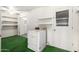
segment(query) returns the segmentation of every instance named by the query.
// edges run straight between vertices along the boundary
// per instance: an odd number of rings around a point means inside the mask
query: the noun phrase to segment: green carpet
[[[1,43],[2,41],[1,46],[2,52],[26,52],[24,51],[28,52],[32,52],[32,50],[28,49],[27,46],[27,38],[15,35],[15,36],[8,37],[4,38],[2,38]]]
[[[28,46],[27,39],[27,38],[20,36],[15,35],[15,36],[8,37],[4,38],[2,38],[1,42],[1,46],[2,52],[35,52],[27,47]],[[67,51],[62,49],[51,46],[49,46],[47,45],[42,52],[67,52]]]
[[[69,52],[69,51],[62,49],[55,47],[47,45],[44,49],[43,52]]]

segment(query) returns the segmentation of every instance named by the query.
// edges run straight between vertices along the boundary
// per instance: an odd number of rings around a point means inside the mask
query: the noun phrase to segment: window
[[[66,10],[62,11],[56,12],[56,26],[68,26],[69,14],[69,10]]]

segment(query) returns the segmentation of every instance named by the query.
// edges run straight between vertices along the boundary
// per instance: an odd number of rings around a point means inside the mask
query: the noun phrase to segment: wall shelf
[[[52,18],[51,17],[49,18],[43,18],[39,19],[39,25],[52,25]]]
[[[47,18],[41,18],[38,20],[51,20],[53,18],[51,17]]]
[[[6,18],[17,19],[16,17],[4,16],[1,17]]]
[[[15,35],[18,35],[18,19],[19,15],[15,14],[11,14],[6,11],[5,12],[1,12],[0,14],[1,26],[1,33],[2,37],[7,37]]]
[[[17,26],[17,22],[18,22],[16,17],[13,16],[13,17],[9,15],[4,16],[6,15],[3,16],[3,14],[1,18],[2,18],[2,26],[4,27],[9,26],[13,26],[11,27],[16,26]]]
[[[2,26],[17,26],[17,24],[2,24]]]
[[[2,20],[2,22],[16,22],[17,24],[17,21],[11,20]]]
[[[47,23],[39,23],[39,25],[51,25],[53,24],[49,22]]]

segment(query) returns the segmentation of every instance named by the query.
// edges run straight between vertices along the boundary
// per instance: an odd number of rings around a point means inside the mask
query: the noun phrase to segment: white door
[[[72,32],[74,31],[72,30],[72,21],[73,19],[72,19],[72,8],[69,9],[69,8],[68,9],[56,10],[55,15],[56,15],[56,17],[55,17],[55,28],[54,28],[54,44],[56,47],[62,48],[62,49],[65,49],[65,50],[72,51],[73,49],[72,49],[72,41],[74,40],[72,39]],[[66,14],[66,16],[69,16],[67,23],[68,22],[68,24],[63,24],[63,21],[60,20],[59,22],[59,19],[61,19],[61,17],[64,17],[64,14],[62,15],[60,14],[62,16],[59,16],[57,17],[56,13],[57,14],[57,12],[61,12],[61,11],[64,11],[67,10],[69,15]],[[58,22],[56,21],[58,19]],[[63,18],[64,20],[65,18]],[[59,19],[58,18],[59,17]],[[64,13],[64,12],[63,12]],[[65,22],[64,22],[65,23]]]
[[[19,35],[22,35],[27,33],[27,19],[19,18],[18,25]]]

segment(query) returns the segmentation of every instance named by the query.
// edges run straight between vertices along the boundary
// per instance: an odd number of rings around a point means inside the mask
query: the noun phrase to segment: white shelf
[[[16,22],[17,24],[17,21],[11,20],[1,20],[4,22]]]
[[[52,18],[51,17],[49,18],[43,18],[39,19],[39,25],[52,25]]]
[[[16,17],[8,16],[3,16],[1,17],[6,18],[17,19]]]
[[[2,26],[17,26],[17,24],[2,24]]]
[[[46,20],[52,20],[52,17],[48,18],[42,18],[38,19],[41,21]]]
[[[39,25],[52,25],[52,23],[48,22],[46,23],[39,23]]]

